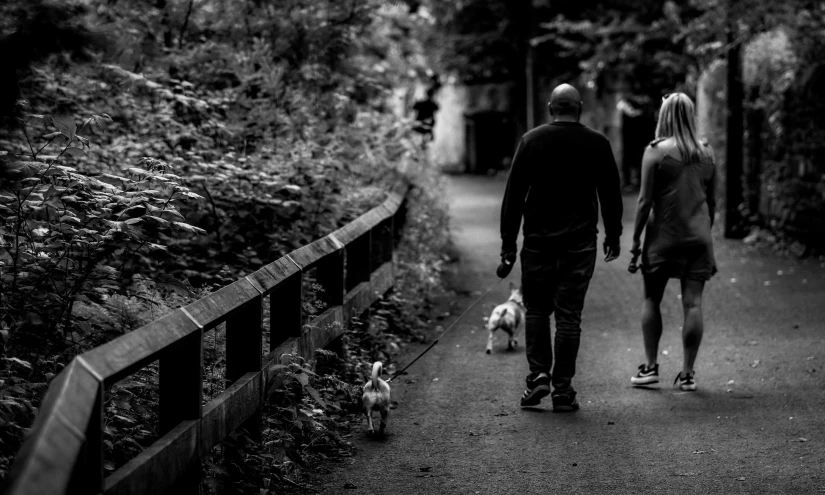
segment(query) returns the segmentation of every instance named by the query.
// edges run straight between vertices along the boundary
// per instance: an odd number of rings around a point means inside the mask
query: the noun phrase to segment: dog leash
[[[444,336],[479,302],[483,299],[496,287],[505,279],[501,278],[494,284],[483,294],[478,298],[455,320],[425,349],[409,363],[386,381],[389,383],[402,374],[418,360],[434,347]]]

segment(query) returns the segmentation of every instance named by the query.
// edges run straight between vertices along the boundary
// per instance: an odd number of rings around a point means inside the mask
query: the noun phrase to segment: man
[[[416,114],[415,118],[416,122],[414,129],[431,142],[434,138],[433,130],[435,125],[435,114],[440,107],[434,102],[435,87],[431,87],[427,89],[425,99],[417,101],[412,107]]]
[[[502,262],[496,273],[502,278],[508,275],[516,258],[518,230],[524,216],[524,239],[521,253],[522,271],[522,289],[526,311],[526,353],[530,371],[521,401],[521,407],[536,406],[550,391],[551,381],[553,386],[552,399],[554,412],[577,411],[576,390],[571,386],[580,339],[581,311],[597,257],[598,210],[600,205],[605,228],[604,255],[607,263],[620,255],[622,204],[619,175],[610,144],[605,136],[579,123],[583,105],[578,91],[567,83],[554,88],[549,105],[553,123],[540,126],[524,135],[517,146],[506,188],[501,211]],[[555,361],[551,342],[550,317],[555,312]]]

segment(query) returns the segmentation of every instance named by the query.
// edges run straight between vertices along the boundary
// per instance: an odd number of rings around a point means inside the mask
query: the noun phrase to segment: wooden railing
[[[10,495],[180,493],[198,493],[201,456],[239,427],[243,427],[254,437],[261,435],[261,406],[273,390],[278,371],[273,369],[282,355],[295,352],[304,357],[312,357],[315,349],[327,346],[341,336],[349,319],[365,310],[393,284],[393,248],[406,214],[403,204],[409,185],[399,182],[384,203],[326,237],[298,249],[227,286],[138,329],[74,358],[51,383],[33,426],[8,475],[4,492]],[[159,361],[159,439],[111,475],[104,477],[103,431],[105,390],[155,361]],[[203,336],[225,321],[226,325],[226,379],[228,384],[226,390],[203,406]],[[302,276],[314,267],[327,309],[307,325],[302,311]],[[270,353],[263,357],[263,296],[270,296]]]

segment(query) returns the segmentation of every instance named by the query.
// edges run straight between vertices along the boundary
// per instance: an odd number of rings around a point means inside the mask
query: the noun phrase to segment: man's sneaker
[[[526,379],[527,387],[521,399],[521,407],[537,406],[543,398],[550,394],[550,377],[546,374],[529,374]]]
[[[696,383],[694,377],[694,373],[684,373],[680,372],[676,377],[674,381],[674,385],[681,391],[696,391],[697,389]]]
[[[651,385],[659,382],[658,368],[658,364],[656,364],[652,367],[648,367],[644,364],[639,366],[639,372],[634,376],[630,378],[633,385]]]
[[[554,412],[572,412],[579,409],[579,405],[576,396],[576,392],[572,391],[571,393],[555,395],[552,398]]]

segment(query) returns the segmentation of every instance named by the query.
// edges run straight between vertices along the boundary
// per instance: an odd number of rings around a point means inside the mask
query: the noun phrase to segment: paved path
[[[482,320],[495,304],[507,298],[507,286],[502,284],[466,316],[439,345],[393,384],[393,398],[400,404],[391,414],[387,438],[381,442],[359,434],[357,456],[322,478],[322,493],[384,494],[637,493],[825,493],[825,269],[818,260],[788,261],[748,252],[740,242],[716,241],[720,273],[711,282],[705,294],[706,335],[697,362],[698,393],[678,392],[668,386],[681,364],[679,284],[670,282],[663,305],[664,331],[660,361],[663,382],[658,390],[632,389],[628,380],[644,357],[639,322],[641,278],[627,273],[628,253],[609,265],[599,259],[585,306],[577,376],[574,381],[582,408],[574,414],[553,414],[548,403],[543,410],[520,410],[518,403],[527,369],[522,346],[509,354],[500,335],[493,355],[484,354],[486,339]],[[450,178],[451,215],[461,260],[455,267],[454,286],[459,294],[447,325],[470,304],[477,294],[496,281],[499,209],[505,178],[461,177]],[[629,247],[634,200],[626,197],[624,251]],[[404,364],[423,347],[410,345],[398,360]],[[517,281],[520,275],[517,269],[509,278]],[[348,481],[358,488],[343,489]]]

